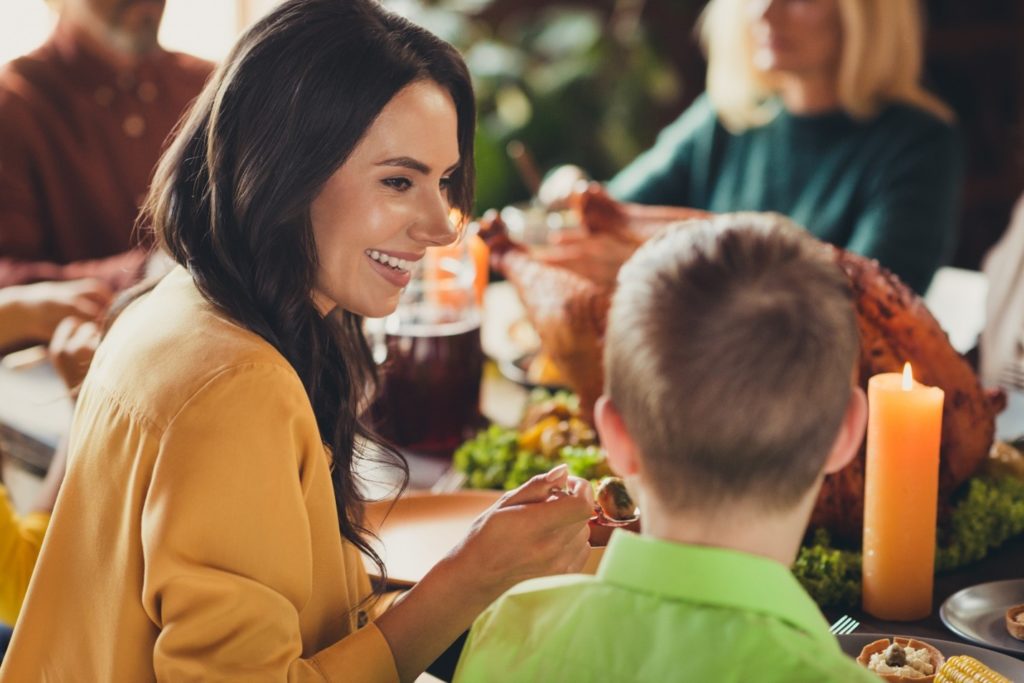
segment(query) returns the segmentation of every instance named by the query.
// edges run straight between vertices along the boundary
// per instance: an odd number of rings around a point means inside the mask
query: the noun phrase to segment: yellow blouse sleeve
[[[20,517],[14,509],[9,499],[6,488],[0,485],[0,622],[14,624],[24,599],[32,573],[36,563],[49,520],[49,514],[39,512]]]
[[[311,410],[299,380],[285,368],[263,363],[224,371],[189,400],[163,432],[142,514],[144,571],[143,606],[160,631],[155,644],[154,665],[158,680],[320,681],[397,681],[394,659],[381,632],[372,623],[320,652],[304,654],[299,622],[301,609],[310,598],[313,573],[308,501],[310,458],[324,457]]]

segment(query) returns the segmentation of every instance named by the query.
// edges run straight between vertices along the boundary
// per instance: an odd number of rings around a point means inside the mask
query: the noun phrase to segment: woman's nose
[[[422,213],[415,222],[410,230],[410,236],[417,241],[429,246],[445,246],[454,242],[458,236],[458,231],[452,222],[450,207],[445,196],[441,195],[429,202],[429,206],[424,206]]]

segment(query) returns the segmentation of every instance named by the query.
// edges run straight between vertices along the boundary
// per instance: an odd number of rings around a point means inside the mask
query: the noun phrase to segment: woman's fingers
[[[567,488],[572,495],[585,498],[592,508],[595,501],[593,487],[589,481],[580,477],[569,477]]]
[[[538,538],[548,538],[561,533],[570,537],[589,520],[593,513],[593,505],[584,496],[572,495],[562,490],[545,501],[518,505],[502,508],[498,513],[507,513],[508,518],[514,517],[514,521],[510,520],[510,526],[514,526],[523,533]],[[563,537],[560,542],[568,539]]]
[[[563,464],[554,468],[546,474],[535,476],[518,488],[507,494],[499,501],[498,507],[507,507],[526,504],[543,502],[551,496],[553,490],[564,489],[568,480],[568,466]]]
[[[587,523],[593,513],[593,497],[589,482],[569,475],[566,465],[560,465],[545,475],[538,475],[504,497],[476,521],[468,538],[454,553],[460,560],[456,565],[468,568],[482,585],[493,587],[496,595],[525,579],[577,570],[585,563],[588,552],[589,529]]]

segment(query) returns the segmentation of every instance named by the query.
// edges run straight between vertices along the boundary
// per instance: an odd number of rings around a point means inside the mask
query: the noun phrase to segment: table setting
[[[952,386],[950,397],[960,404],[957,381],[976,381],[969,367],[953,380],[925,356],[919,378],[911,366],[905,372],[877,372],[864,379],[879,385],[868,404],[876,406],[868,437],[868,462],[875,456],[875,472],[868,463],[863,505],[866,525],[864,555],[857,551],[856,562],[865,562],[863,583],[858,575],[855,600],[819,602],[827,618],[847,616],[858,622],[856,631],[842,635],[840,645],[852,656],[878,637],[916,636],[938,646],[944,657],[971,656],[1013,680],[1021,678],[1022,643],[1009,636],[1005,624],[1007,610],[1024,600],[1017,592],[1024,581],[1024,543],[1016,526],[978,554],[949,541],[936,551],[936,508],[962,522],[969,518],[982,496],[971,498],[963,493],[979,477],[1000,478],[998,463],[988,461],[988,443],[1011,440],[1024,433],[1021,392],[978,394],[978,412],[992,424],[982,456],[974,444],[974,464],[951,485],[949,472],[940,468],[940,450],[947,459],[949,434],[963,415],[950,414],[942,386]],[[538,402],[580,401],[579,395],[561,391],[561,387],[580,387],[580,374],[544,379],[529,375],[530,362],[522,361],[553,350],[544,345],[543,314],[557,309],[551,280],[538,286],[536,268],[527,278],[492,284],[485,294],[482,336],[484,349],[494,363],[484,381],[519,385],[520,419]],[[444,478],[442,490],[457,485],[497,489],[510,488],[544,467],[545,452],[528,419],[520,422],[508,408],[492,426],[466,441],[454,454],[454,469],[464,476]],[[946,359],[971,350],[985,321],[981,318],[986,286],[980,273],[943,268],[923,302],[907,294],[904,304],[910,318],[922,317],[941,334]],[[596,479],[608,473],[579,458],[578,451],[598,444],[562,443],[554,450],[576,473]],[[893,486],[893,479],[930,472],[933,481],[921,485],[923,498],[908,498],[905,490]],[[916,561],[900,561],[899,555],[907,550],[906,526],[916,526],[910,538],[924,539]],[[849,273],[884,288],[872,274],[870,264],[843,264]],[[904,338],[882,347],[892,356],[911,345]],[[1024,503],[1015,487],[1002,499],[1015,501],[1014,516]],[[887,608],[910,592],[910,606],[893,611]],[[571,431],[566,425],[581,415],[565,414],[560,421],[562,436]],[[532,332],[524,331],[523,317],[539,323]],[[846,552],[850,545],[838,544],[827,552]],[[890,436],[878,437],[886,422],[891,425]],[[925,352],[911,348],[908,359]],[[940,571],[936,576],[934,558],[938,553]],[[531,289],[542,292],[531,302]],[[489,461],[486,453],[501,453]],[[890,556],[879,565],[879,556]]]
[[[363,472],[371,502],[365,516],[393,588],[410,588],[463,537],[473,521],[507,490],[564,461],[572,473],[600,483],[612,475],[590,421],[588,404],[601,386],[593,368],[567,365],[544,326],[565,312],[559,305],[559,290],[534,268],[530,279],[516,275],[516,265],[507,266],[506,280],[487,284],[487,252],[475,234],[461,244],[435,252],[423,264],[424,275],[409,288],[394,316],[367,322],[366,334],[382,375],[382,396],[371,410],[380,432],[400,449],[409,464],[409,488],[395,500],[395,474],[368,464]],[[946,466],[950,400],[949,375],[934,371],[927,360],[896,372],[878,372],[867,380],[870,410],[861,518],[839,525],[826,507],[811,521],[835,535],[824,540],[811,532],[796,566],[799,578],[827,587],[815,594],[827,620],[841,624],[838,639],[843,650],[853,658],[880,639],[906,635],[932,645],[946,658],[970,656],[1010,680],[1024,680],[1024,641],[1011,636],[1015,605],[1024,613],[1024,535],[1012,528],[977,557],[950,559],[936,575],[937,534],[935,509],[967,520],[971,498],[963,493],[974,470],[984,471],[987,483],[1021,467],[1020,452],[1008,463],[986,453],[976,458],[969,475],[960,473],[955,497]],[[58,377],[45,360],[17,356],[0,363],[0,436],[5,451],[32,471],[40,472],[70,423],[72,408]],[[972,348],[983,324],[984,277],[976,273],[943,268],[923,302],[913,301],[948,335],[950,356]],[[990,416],[995,442],[1009,442],[1024,434],[1024,392],[1008,390],[1002,407]],[[611,530],[628,523],[634,531],[643,520],[617,520],[599,508],[592,523],[592,554],[584,571],[595,572]],[[929,475],[912,497],[897,482],[924,472]],[[522,242],[542,240],[526,222],[518,228]],[[600,293],[583,291],[586,305],[600,306]],[[857,571],[837,575],[838,558]],[[601,348],[582,354],[592,366]],[[1013,493],[991,487],[977,496]],[[1024,497],[1015,501],[1024,519]],[[845,490],[839,485],[831,493],[841,497]]]

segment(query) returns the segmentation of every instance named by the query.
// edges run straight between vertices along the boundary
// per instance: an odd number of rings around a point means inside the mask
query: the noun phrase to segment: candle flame
[[[911,364],[906,362],[903,369],[902,382],[902,389],[905,391],[910,391],[913,387],[913,378]]]

